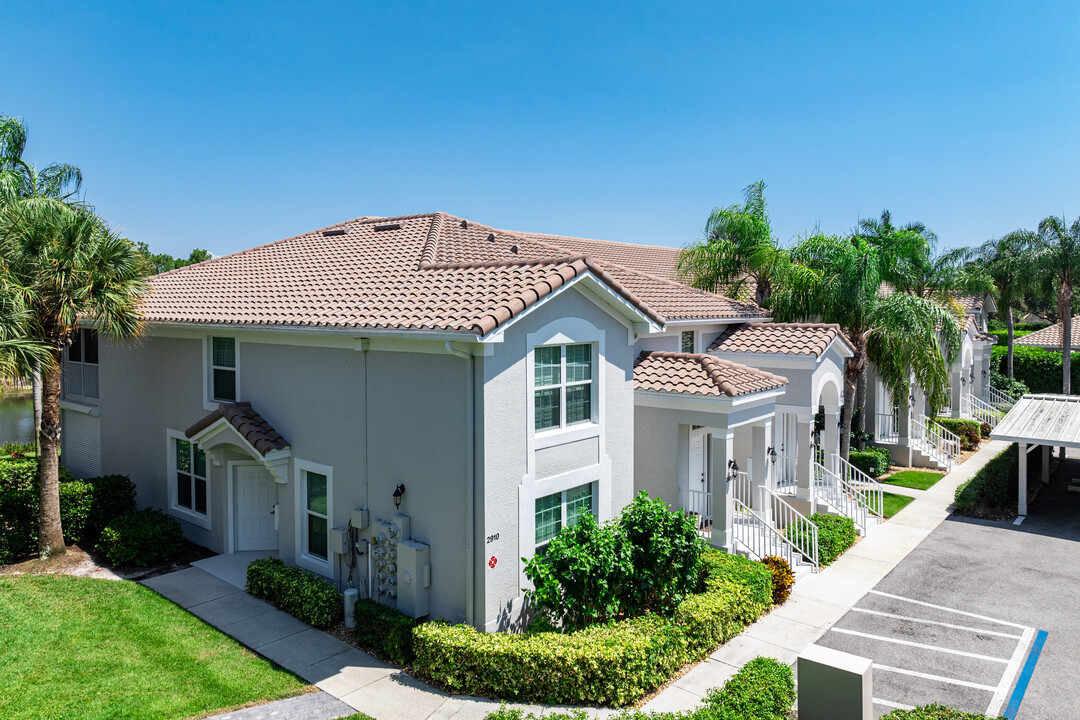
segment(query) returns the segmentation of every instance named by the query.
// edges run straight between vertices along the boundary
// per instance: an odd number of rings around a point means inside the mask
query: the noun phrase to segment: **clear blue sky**
[[[10,68],[0,80],[0,112],[23,116],[32,130],[27,159],[40,165],[65,160],[84,169],[86,199],[129,236],[159,250],[183,255],[195,245],[222,254],[354,217],[443,210],[504,228],[680,246],[698,237],[711,207],[736,202],[749,182],[765,178],[775,234],[785,241],[814,226],[840,233],[887,207],[898,221],[923,220],[945,245],[974,244],[1053,214],[1080,215],[1080,3],[946,2],[435,3],[8,2],[3,5],[3,54]]]

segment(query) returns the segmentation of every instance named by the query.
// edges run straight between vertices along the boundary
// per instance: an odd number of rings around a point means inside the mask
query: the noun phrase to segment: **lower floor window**
[[[306,554],[324,560],[328,560],[328,501],[329,481],[326,475],[313,472],[305,472],[305,510],[304,514]]]
[[[586,513],[595,513],[595,482],[538,498],[535,502],[535,541],[537,554],[541,554],[550,542],[563,527],[571,527]]]
[[[184,439],[174,438],[176,488],[176,506],[201,515],[207,515],[207,473],[205,452],[196,444]]]

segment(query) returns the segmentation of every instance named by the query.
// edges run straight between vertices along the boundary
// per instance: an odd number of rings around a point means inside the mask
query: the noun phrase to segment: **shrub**
[[[995,388],[1013,399],[1017,399],[1030,392],[1028,386],[1023,382],[1015,378],[1011,378],[995,369],[991,373],[991,387]],[[1004,361],[1002,361],[1002,368],[1004,368]]]
[[[592,626],[572,632],[533,632],[522,634],[481,633],[468,626],[435,622],[418,625],[413,631],[415,657],[414,669],[424,678],[454,692],[551,703],[624,705],[638,700],[668,680],[673,672],[684,664],[706,656],[762,614],[772,604],[771,572],[760,563],[710,550],[703,553],[704,591],[687,597],[676,609],[673,618],[653,614]]]
[[[247,568],[246,589],[252,595],[266,601],[281,610],[319,629],[327,629],[343,619],[343,603],[341,595],[335,587],[325,579],[294,566],[287,566],[280,558],[264,558],[250,562]]]
[[[129,477],[122,475],[107,475],[87,479],[83,482],[92,488],[85,524],[85,537],[91,540],[96,539],[111,521],[136,510],[136,490],[134,484]]]
[[[38,493],[36,489],[0,490],[0,563],[12,563],[16,558],[36,552],[38,535]]]
[[[369,599],[361,599],[355,604],[355,623],[354,635],[361,644],[373,650],[380,657],[401,666],[411,665],[415,657],[413,650],[413,629],[417,624],[416,620],[400,612]]]
[[[818,540],[819,562],[822,567],[830,564],[856,542],[856,535],[853,518],[843,516],[815,513],[809,518],[818,528]]]
[[[38,462],[36,457],[32,455],[24,456],[9,455],[0,457],[0,492],[7,490],[37,489],[38,485]],[[58,473],[60,483],[74,481],[73,475],[65,468],[61,466]]]
[[[771,570],[773,604],[782,604],[789,596],[795,581],[794,575],[788,562],[782,558],[770,555],[763,558],[761,562]]]
[[[621,513],[619,524],[629,542],[632,568],[628,597],[624,598],[624,608],[629,615],[638,615],[648,612],[670,613],[699,583],[699,561],[704,543],[697,533],[695,521],[682,512],[672,509],[661,499],[649,500],[647,493],[641,492]]]
[[[178,521],[155,509],[145,509],[132,512],[112,521],[103,529],[97,549],[105,555],[113,565],[131,565],[145,567],[170,561],[180,554],[184,547],[181,527]]]
[[[957,435],[960,439],[962,450],[967,451],[975,450],[978,446],[980,442],[980,423],[974,420],[938,417],[933,420],[950,432]]]
[[[954,508],[960,514],[1001,513],[1017,501],[1018,486],[1018,446],[1013,443],[976,472],[970,480],[957,487],[954,497]],[[1041,453],[1035,453],[1032,459],[1041,463]]]
[[[1063,373],[1062,352],[1027,346],[1014,346],[1014,378],[1024,383],[1031,393],[1061,393]],[[991,368],[1001,373],[1005,370],[1005,362],[1006,348],[996,347],[992,350]],[[1074,352],[1072,356],[1072,386],[1080,391],[1080,353]]]
[[[891,455],[887,449],[873,446],[868,446],[864,451],[850,451],[848,460],[853,466],[875,479],[888,471],[891,463]]]
[[[792,710],[796,694],[792,668],[771,658],[758,657],[752,660],[727,680],[723,687],[711,689],[700,706],[690,712],[647,712],[640,710],[625,711],[615,716],[616,720],[787,720]],[[541,720],[537,715],[504,706],[486,716],[486,720]],[[564,712],[548,712],[543,715],[543,720],[588,720],[589,714],[581,708]]]
[[[882,716],[879,720],[987,720],[987,716],[977,713],[970,713],[961,711],[935,703],[930,705],[916,707],[912,709],[896,709]]]
[[[989,423],[980,423],[980,436],[983,438],[989,438],[992,429]]]

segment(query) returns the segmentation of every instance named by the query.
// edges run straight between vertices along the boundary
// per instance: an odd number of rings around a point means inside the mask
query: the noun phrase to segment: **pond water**
[[[32,398],[28,396],[5,396],[0,398],[0,442],[29,443],[34,441],[33,406]]]

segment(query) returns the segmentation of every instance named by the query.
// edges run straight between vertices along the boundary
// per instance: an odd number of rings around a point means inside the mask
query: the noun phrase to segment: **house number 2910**
[[[499,540],[500,536],[499,532],[488,536],[487,535],[486,543],[489,544],[495,541]]]

